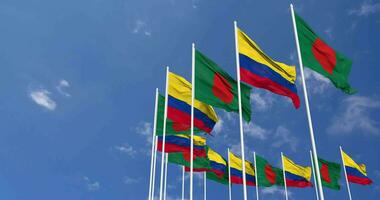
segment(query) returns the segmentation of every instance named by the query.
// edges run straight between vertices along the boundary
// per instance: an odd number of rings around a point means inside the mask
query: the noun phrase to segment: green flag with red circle
[[[321,39],[301,17],[295,13],[296,24],[300,49],[301,52],[303,65],[313,70],[329,79],[333,84],[337,88],[341,90],[347,94],[353,94],[357,91],[351,87],[348,81],[348,79],[351,69],[352,61],[340,53],[336,51]]]
[[[257,155],[255,157],[256,161],[256,165],[255,174],[257,176],[258,184],[259,187],[270,187],[274,185],[283,186],[284,184],[283,172],[282,169],[271,166],[267,160]]]
[[[237,81],[232,78],[228,73],[223,70],[214,62],[197,50],[195,53],[195,98],[205,103],[215,107],[221,108],[229,112],[239,112],[238,95],[238,88]],[[250,121],[251,117],[250,96],[251,88],[245,84],[241,83],[241,91],[242,113],[244,120],[248,122]]]

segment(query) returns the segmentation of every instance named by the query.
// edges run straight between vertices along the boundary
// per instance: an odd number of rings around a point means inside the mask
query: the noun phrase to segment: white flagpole
[[[341,145],[340,147],[340,152],[343,164],[343,166],[346,182],[347,187],[349,198],[349,200],[352,200],[352,198],[349,184],[347,174],[344,160],[343,155],[343,151]]]
[[[161,161],[161,165],[160,184],[160,191],[159,200],[162,200],[163,198],[163,190],[164,172],[164,165],[165,159],[164,157],[165,153],[165,149],[166,131],[166,124],[167,114],[168,96],[168,86],[169,82],[168,78],[169,74],[169,67],[167,67],[166,70],[166,75],[165,94],[165,104],[163,128],[163,135],[162,144]]]
[[[294,32],[295,36],[296,44],[298,55],[300,69],[303,88],[305,101],[307,115],[311,141],[312,146],[313,158],[315,162],[313,163],[318,163],[318,158],[315,140],[314,137],[314,133],[313,128],[312,119],[310,111],[309,104],[307,89],[305,80],[304,76],[303,65],[301,54],[298,37],[298,34],[296,26],[295,16],[294,9],[292,4],[290,4]],[[322,187],[321,182],[321,178],[319,170],[316,170],[317,179],[319,192],[321,200],[324,200],[324,196]]]
[[[243,184],[243,188],[244,200],[247,200],[247,196],[246,177],[245,158],[244,145],[243,123],[242,110],[241,94],[240,77],[240,64],[238,48],[238,42],[237,27],[237,23],[238,22],[234,21],[235,45],[236,65],[237,74],[238,94],[239,113],[240,131],[240,136],[241,142],[240,140],[241,145],[242,165]]]
[[[256,160],[256,154],[257,153],[253,152],[254,156],[254,162],[255,176],[256,192],[256,199],[259,200],[259,189],[258,174]]]
[[[204,200],[208,199],[207,198],[207,186],[206,184],[207,180],[206,182],[207,177],[206,176],[206,172],[204,172]]]
[[[193,148],[194,130],[194,108],[195,82],[195,45],[196,44],[192,43],[192,89],[191,108],[191,139],[190,158],[190,200],[193,200]]]
[[[154,157],[153,172],[152,187],[151,200],[155,199],[154,198],[155,190],[155,182],[156,172],[156,168],[157,152],[157,148],[158,136],[155,136],[155,141],[154,139],[155,145]]]
[[[185,166],[182,166],[182,200],[184,200],[184,196],[185,186],[184,188],[185,180]]]
[[[228,171],[229,175],[228,173],[229,181],[229,200],[232,200],[232,196],[231,183],[231,175],[230,160],[230,151],[228,147]]]
[[[318,189],[316,178],[315,173],[315,169],[316,171],[313,159],[312,151],[310,149],[310,157],[312,166],[312,170],[314,182],[314,184],[316,195],[316,199],[319,200]]]
[[[281,152],[281,158],[282,162],[283,174],[284,183],[285,195],[285,199],[288,200],[288,196],[287,187],[286,180],[285,169],[284,165],[283,152]]]
[[[158,88],[156,88],[155,100],[154,117],[153,128],[152,137],[152,141],[151,158],[150,176],[149,191],[149,195],[148,199],[152,200],[151,196],[152,198],[153,176],[155,175],[153,172],[153,167],[155,156],[154,158],[155,148],[155,144],[156,126],[157,115],[158,99]]]
[[[166,194],[167,189],[166,191],[167,187],[167,172],[168,168],[167,170],[168,166],[168,153],[165,153],[165,171],[164,186],[164,200],[166,200],[167,192]]]

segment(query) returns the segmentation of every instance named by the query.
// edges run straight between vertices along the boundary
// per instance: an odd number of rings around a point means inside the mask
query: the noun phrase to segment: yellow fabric
[[[230,167],[238,170],[242,171],[242,160],[238,157],[234,155],[234,154],[230,152]],[[253,176],[255,175],[254,168],[254,167],[250,162],[246,161],[245,160],[246,174],[248,174]]]
[[[311,172],[312,174],[311,167],[306,167],[295,164],[294,162],[285,156],[283,156],[284,168],[284,170],[290,173],[303,177],[307,180],[310,181],[311,177]]]
[[[200,136],[194,135],[193,134],[193,139],[194,143],[193,144],[195,145],[202,146],[206,145],[206,139]],[[190,135],[185,135],[179,134],[174,136],[179,137],[180,137],[189,139],[190,141],[191,137]]]
[[[367,176],[366,167],[364,164],[358,164],[349,156],[343,151],[342,150],[343,158],[345,166],[351,167],[356,169],[366,176]]]
[[[171,72],[169,72],[168,94],[173,97],[187,103],[189,105],[191,105],[192,93],[192,87],[190,83],[184,78]],[[205,114],[211,119],[215,122],[217,122],[218,118],[213,108],[213,107],[210,106],[195,99],[194,103],[194,107],[196,108]]]
[[[208,157],[210,161],[212,161],[216,162],[220,164],[227,165],[226,162],[221,155],[216,152],[210,148],[208,150]]]
[[[273,70],[283,77],[285,79],[294,84],[296,79],[296,70],[294,66],[290,66],[283,63],[279,62],[273,60],[263,52],[257,44],[252,40],[243,32],[239,29],[238,30],[238,49],[239,53],[244,55],[259,63],[265,65]]]

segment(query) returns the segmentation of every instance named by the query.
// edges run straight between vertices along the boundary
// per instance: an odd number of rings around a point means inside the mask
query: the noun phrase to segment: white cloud
[[[126,154],[131,157],[134,157],[137,153],[137,152],[132,146],[127,144],[122,144],[124,145],[116,146],[113,148],[117,150],[121,153]]]
[[[255,111],[263,111],[267,110],[271,107],[272,107],[274,101],[273,94],[272,94],[268,92],[254,92],[256,93],[251,93],[250,97],[251,101],[253,104],[254,105],[253,108]]]
[[[311,91],[311,93],[316,94],[323,94],[331,85],[330,80],[319,74],[320,73],[315,72],[308,68],[304,68],[304,74],[305,78],[307,81],[306,86],[307,84],[308,91]],[[299,79],[300,81],[302,80],[300,79]]]
[[[372,14],[374,14],[380,11],[380,2],[374,3],[371,1],[365,0],[367,1],[362,2],[362,3],[359,8],[355,9],[348,10],[350,15],[355,15],[360,17],[363,16],[368,16]]]
[[[68,93],[64,91],[64,88],[66,88],[70,87],[70,85],[68,81],[63,79],[62,79],[56,87],[57,91],[62,95],[67,97],[71,97],[72,96]]]
[[[153,129],[152,124],[148,122],[140,122],[136,128],[135,127],[135,131],[139,134],[140,134],[145,137],[146,137],[146,138],[150,145],[152,143],[152,139]]]
[[[248,136],[258,139],[263,140],[267,139],[268,135],[270,134],[269,131],[256,124],[249,122],[251,123],[244,123],[243,127],[244,129],[244,133]]]
[[[86,176],[84,176],[83,179],[85,182],[86,186],[89,191],[96,191],[100,189],[100,183],[98,181],[94,181],[90,180],[91,179]]]
[[[327,129],[329,133],[334,133],[338,134],[349,133],[355,130],[361,130],[367,133],[375,135],[380,135],[380,123],[378,120],[374,120],[371,116],[371,111],[380,109],[380,101],[368,97],[362,96],[351,96],[343,100],[343,111],[338,114],[332,118],[331,124]]]
[[[223,119],[219,118],[219,120],[215,125],[213,129],[213,131],[217,134],[221,133],[222,129],[223,131],[223,126],[224,122]]]
[[[275,187],[265,187],[267,188],[263,188],[261,191],[262,194],[265,195],[269,195],[280,194],[285,195],[285,190],[283,188]],[[288,197],[292,196],[292,194],[288,189]]]
[[[287,128],[283,126],[279,126],[276,130],[273,139],[275,141],[272,145],[273,147],[277,147],[277,148],[285,145],[289,145],[290,149],[295,152],[297,150],[298,142],[299,140],[294,136],[291,133]]]
[[[137,34],[141,33],[148,37],[152,35],[151,31],[147,28],[147,26],[146,22],[143,21],[139,19],[135,21],[135,24],[133,28],[132,33]]]
[[[30,92],[30,96],[35,103],[47,109],[52,111],[55,110],[57,105],[56,102],[49,97],[50,93],[50,92],[44,89],[38,89]]]
[[[330,38],[328,39],[333,39],[332,30],[332,28],[330,27],[326,29],[325,28],[324,33]]]
[[[126,184],[133,184],[137,183],[141,181],[141,179],[139,178],[125,177],[123,182]]]

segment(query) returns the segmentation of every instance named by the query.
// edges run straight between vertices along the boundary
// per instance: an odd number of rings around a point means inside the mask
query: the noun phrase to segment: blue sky
[[[146,199],[148,191],[150,156],[150,136],[152,127],[155,87],[164,92],[165,65],[171,66],[171,70],[189,79],[191,70],[191,43],[195,41],[198,49],[211,58],[232,75],[236,76],[234,51],[233,20],[237,20],[240,28],[253,38],[267,54],[280,61],[298,65],[289,9],[289,1],[263,0],[224,0],[220,1],[188,0],[183,1],[169,0],[154,1],[150,0],[131,1],[127,0],[72,0],[60,1],[38,0],[1,0],[0,5],[0,63],[2,71],[0,75],[0,199],[14,200],[35,199],[114,199]],[[337,90],[326,80],[310,71],[306,71],[308,88],[319,156],[332,161],[340,162],[339,144],[355,159],[366,164],[369,176],[374,180],[374,185],[367,187],[351,185],[353,199],[376,199],[380,194],[380,159],[378,155],[380,134],[380,82],[378,76],[380,70],[376,61],[380,52],[380,2],[372,0],[333,1],[321,0],[293,1],[298,12],[314,29],[317,33],[336,49],[354,61],[349,82],[359,91],[356,95],[348,96]],[[252,159],[253,150],[263,156],[276,166],[280,166],[280,151],[300,164],[309,165],[310,143],[302,89],[298,78],[297,82],[301,101],[301,109],[295,110],[287,99],[259,89],[252,89],[252,123],[245,125],[246,145],[248,159]],[[238,118],[236,114],[216,110],[221,120],[213,136],[208,138],[208,144],[223,155],[227,155],[227,147],[239,154]],[[172,200],[180,197],[180,171],[178,166],[169,165],[168,194]],[[227,187],[208,181],[208,199],[227,199]],[[291,199],[314,199],[314,188],[306,189],[290,189]],[[260,189],[262,199],[283,199],[281,188]],[[347,199],[347,192],[342,178],[340,192],[325,189],[326,199]],[[197,175],[195,190],[197,200],[202,196],[201,179]],[[241,200],[242,186],[233,186],[233,197]],[[249,188],[249,198],[254,198],[254,188]]]

